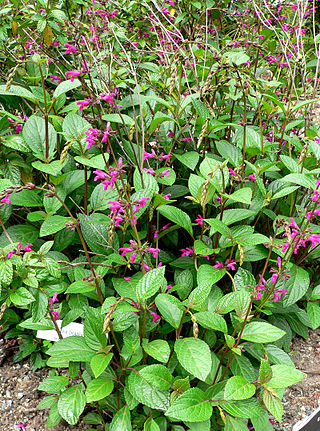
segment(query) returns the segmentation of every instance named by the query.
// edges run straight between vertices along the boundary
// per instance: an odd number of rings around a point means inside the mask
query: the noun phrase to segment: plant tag
[[[58,326],[64,339],[65,338],[72,336],[84,336],[84,325],[82,324],[73,322],[67,325],[61,329],[62,320],[57,320],[56,322]],[[51,329],[53,330],[38,330],[37,333],[37,338],[43,339],[51,341],[59,341],[59,338],[57,333],[55,329]]]
[[[293,431],[319,431],[320,427],[320,407],[309,416],[295,424],[292,430]]]

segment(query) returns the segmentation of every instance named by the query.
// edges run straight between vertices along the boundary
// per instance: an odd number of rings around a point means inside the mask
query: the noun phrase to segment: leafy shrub
[[[85,410],[85,422],[107,430],[245,430],[252,426],[256,431],[272,429],[268,413],[281,422],[283,389],[304,378],[289,356],[291,338],[297,334],[307,339],[308,329],[320,326],[318,258],[320,254],[319,201],[319,128],[310,118],[318,87],[319,41],[312,7],[306,2],[273,6],[265,2],[245,4],[212,1],[152,2],[143,1],[89,2],[77,0],[57,3],[42,0],[25,4],[12,0],[2,9],[0,38],[5,75],[0,89],[1,115],[0,244],[1,324],[7,338],[20,336],[22,340],[16,361],[31,355],[33,367],[49,366],[54,369],[38,388],[50,394],[40,402],[39,408],[51,408],[46,425],[53,427],[63,418],[73,426]],[[84,322],[83,334],[63,338],[63,328],[73,322]],[[55,329],[61,340],[54,342],[37,340],[36,330]]]

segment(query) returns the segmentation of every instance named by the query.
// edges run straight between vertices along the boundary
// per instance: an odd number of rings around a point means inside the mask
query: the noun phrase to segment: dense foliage
[[[318,92],[320,39],[314,4],[305,0],[274,5],[263,0],[247,2],[216,0],[49,1],[2,1],[0,20],[1,71],[0,100],[0,202],[0,234],[1,328],[7,338],[20,338],[16,361],[29,357],[32,367],[51,366],[51,372],[38,388],[50,394],[41,401],[39,408],[51,408],[46,425],[53,427],[63,418],[73,426],[81,417],[99,430],[200,430],[272,431],[272,420],[281,421],[284,388],[304,378],[288,354],[293,335],[308,336],[308,329],[320,327],[320,246],[320,150],[319,129],[311,114]],[[63,337],[63,328],[73,322],[84,323],[83,334]],[[37,338],[37,330],[55,329],[60,340],[55,343]]]

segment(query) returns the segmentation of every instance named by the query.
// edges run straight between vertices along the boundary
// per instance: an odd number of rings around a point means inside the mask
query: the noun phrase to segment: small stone
[[[17,399],[19,399],[19,400],[23,398],[24,397],[24,393],[22,392],[18,392],[17,395]]]
[[[7,401],[7,403],[8,407],[12,406],[13,402],[11,399]]]
[[[11,397],[10,391],[8,390],[6,390],[6,397],[9,398]]]

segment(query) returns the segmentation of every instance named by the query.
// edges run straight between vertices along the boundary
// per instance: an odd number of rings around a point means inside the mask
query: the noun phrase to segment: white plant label
[[[73,322],[69,324],[62,328],[61,329],[62,321],[63,320],[57,320],[56,322],[61,332],[63,338],[66,338],[72,336],[84,336],[84,325],[82,324]],[[57,333],[55,329],[51,329],[53,330],[38,330],[37,333],[37,338],[43,339],[51,341],[59,341],[59,338]]]

